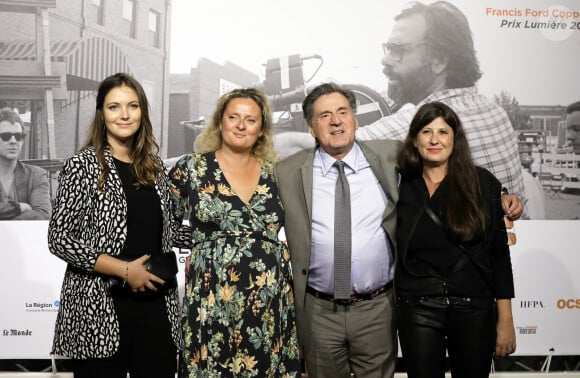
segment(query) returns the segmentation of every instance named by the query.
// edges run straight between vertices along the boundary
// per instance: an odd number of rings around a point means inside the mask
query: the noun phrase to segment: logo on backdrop
[[[576,299],[571,298],[569,299],[559,299],[556,304],[558,309],[564,310],[571,309],[580,309],[580,298],[576,298]]]
[[[3,329],[2,332],[2,336],[32,336],[32,331],[28,329],[20,329],[22,330],[16,329]]]
[[[186,259],[190,254],[190,250],[184,249],[179,249],[175,248],[178,250],[178,259],[179,263],[184,264],[186,263]]]
[[[517,326],[516,328],[516,332],[521,335],[535,335],[537,334],[538,326],[522,326],[524,327]]]
[[[527,309],[541,309],[546,308],[541,300],[520,300],[520,308]]]
[[[504,9],[488,7],[485,10],[485,16],[490,17],[497,17],[499,22],[499,28],[504,29],[539,30],[546,39],[553,41],[562,41],[570,37],[575,32],[580,30],[580,12],[573,10],[561,5],[553,5],[545,9],[519,8]]]
[[[27,312],[56,312],[60,306],[60,301],[55,299],[52,303],[44,301],[29,301],[25,302],[25,308]]]

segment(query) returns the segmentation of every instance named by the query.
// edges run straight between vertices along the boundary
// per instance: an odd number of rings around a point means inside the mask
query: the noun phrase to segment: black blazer
[[[484,208],[487,214],[486,221],[486,230],[480,241],[476,243],[467,243],[464,247],[463,251],[475,265],[487,284],[492,296],[496,298],[514,298],[514,288],[509,247],[507,243],[507,236],[503,217],[504,213],[501,204],[501,184],[490,172],[479,167],[477,169]],[[397,272],[404,270],[408,274],[422,277],[422,273],[414,272],[409,265],[407,252],[411,236],[424,209],[424,205],[428,198],[428,192],[419,189],[414,179],[409,179],[401,183],[398,207],[398,216],[397,247],[398,261]],[[414,292],[419,293],[429,290],[423,285],[429,285],[440,280],[434,276],[432,281],[423,279],[404,283],[407,288],[411,287]],[[397,273],[395,281],[397,287]]]

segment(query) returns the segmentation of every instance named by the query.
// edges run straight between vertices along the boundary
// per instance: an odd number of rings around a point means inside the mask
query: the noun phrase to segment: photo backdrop
[[[280,65],[280,88],[286,88],[299,82],[308,86],[327,81],[363,86],[386,99],[387,81],[381,71],[382,43],[386,42],[394,24],[394,17],[406,5],[404,1],[365,0],[361,1],[334,0],[277,2],[264,0],[194,2],[187,0],[173,0],[171,9],[169,70],[172,75],[188,74],[208,61],[226,67],[234,66],[244,72],[245,82],[263,83],[267,76],[267,61],[285,62],[288,56],[315,57],[304,62],[302,78],[291,78],[288,66]],[[580,56],[580,4],[574,0],[513,0],[457,1],[451,1],[463,11],[469,20],[482,70],[484,74],[478,85],[479,90],[490,98],[506,92],[531,119],[530,127],[547,135],[546,150],[530,152],[538,170],[550,173],[545,153],[556,154],[558,146],[565,142],[565,106],[580,99],[580,76],[577,69]],[[517,245],[511,249],[517,295],[513,302],[518,347],[516,355],[547,355],[551,347],[555,354],[580,356],[580,290],[578,240],[580,233],[580,197],[574,186],[563,192],[561,187],[536,176],[536,182],[542,190],[538,200],[545,206],[545,218],[516,221]],[[48,252],[46,238],[48,221],[0,221],[0,297],[2,305],[0,313],[0,358],[49,358],[54,322],[59,304],[59,292],[65,265]],[[578,179],[578,165],[566,163],[564,168],[572,183]],[[234,78],[220,80],[222,91],[242,85]],[[190,102],[197,104],[203,102],[211,109],[218,96],[213,94]],[[191,111],[192,104],[181,122],[209,115],[199,111]],[[184,259],[188,251],[179,251],[181,281]],[[190,78],[185,78],[184,87],[192,88]],[[166,147],[168,159],[174,156],[171,149]],[[576,157],[568,155],[566,161],[576,161]],[[159,88],[160,84],[151,82],[151,88]],[[66,6],[66,2],[60,0],[56,6]]]

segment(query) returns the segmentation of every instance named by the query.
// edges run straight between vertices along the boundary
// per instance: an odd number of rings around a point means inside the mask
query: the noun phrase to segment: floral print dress
[[[186,283],[182,321],[185,343],[179,377],[299,377],[301,371],[295,325],[288,249],[277,237],[284,216],[273,175],[273,164],[262,163],[259,183],[249,202],[245,203],[233,192],[218,164],[214,152],[204,154],[190,153],[179,160],[169,174],[176,214],[181,220],[188,210],[194,244],[189,269],[189,279]]]

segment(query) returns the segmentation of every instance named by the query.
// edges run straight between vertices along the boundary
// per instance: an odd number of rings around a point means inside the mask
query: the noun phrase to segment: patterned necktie
[[[344,162],[338,160],[334,164],[338,171],[339,175],[337,179],[335,191],[335,205],[334,214],[335,218],[334,225],[334,299],[346,299],[350,298],[351,290],[351,218],[350,195],[349,185],[344,170]]]

